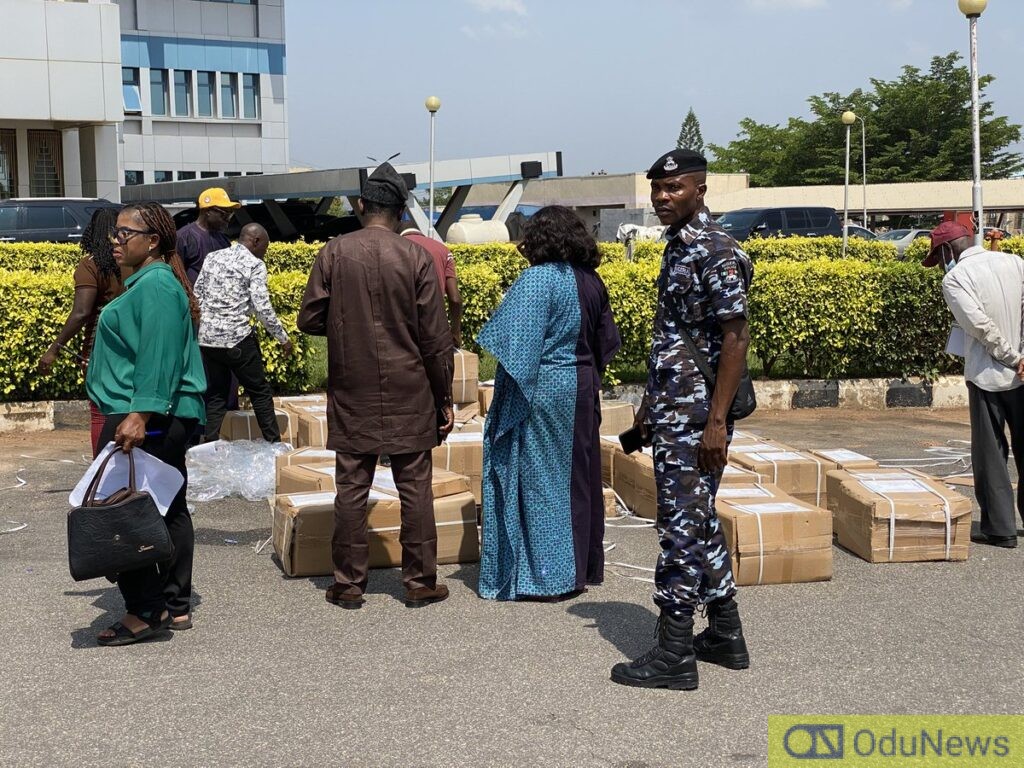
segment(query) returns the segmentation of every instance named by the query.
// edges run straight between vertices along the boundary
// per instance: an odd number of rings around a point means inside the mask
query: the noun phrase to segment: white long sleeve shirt
[[[284,343],[288,337],[271,305],[267,283],[267,270],[265,264],[240,243],[235,243],[231,247],[208,254],[193,290],[202,312],[198,334],[200,346],[223,348],[233,347],[247,337],[252,330],[249,317],[255,316],[278,342]]]
[[[1013,254],[988,251],[978,245],[963,251],[957,264],[944,278],[942,284],[945,301],[965,335],[965,379],[981,389],[992,392],[1009,390],[1024,384],[1016,375],[1017,366],[1022,358],[1022,305],[1024,301],[1024,260]]]

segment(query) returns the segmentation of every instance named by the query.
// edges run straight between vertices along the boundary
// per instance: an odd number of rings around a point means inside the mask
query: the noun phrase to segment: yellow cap
[[[242,207],[239,203],[233,202],[223,188],[213,187],[205,190],[201,193],[198,199],[198,206],[200,209],[213,208],[219,208],[236,209]]]

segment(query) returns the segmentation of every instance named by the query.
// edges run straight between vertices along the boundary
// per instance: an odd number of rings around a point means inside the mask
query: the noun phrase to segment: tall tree
[[[691,107],[681,125],[681,129],[677,141],[677,148],[684,149],[688,149],[703,154],[705,147],[699,121],[694,111]]]
[[[956,52],[933,58],[927,73],[909,65],[895,81],[871,79],[872,91],[857,90],[846,95],[831,92],[809,98],[811,119],[791,118],[786,126],[761,124],[749,118],[740,121],[740,135],[726,146],[708,145],[716,157],[709,167],[716,172],[749,172],[752,186],[834,184],[843,182],[845,158],[845,129],[838,117],[846,109],[852,109],[866,123],[869,182],[965,180],[971,177],[972,160],[969,72]],[[991,100],[981,101],[982,166],[985,178],[1006,178],[1024,169],[1024,156],[1008,149],[1021,138],[1021,125],[1011,124],[1006,116],[996,116]],[[851,139],[851,155],[858,157],[861,151],[861,130],[855,125]],[[851,162],[851,181],[861,183],[860,162]],[[979,80],[982,91],[995,79],[986,75]]]

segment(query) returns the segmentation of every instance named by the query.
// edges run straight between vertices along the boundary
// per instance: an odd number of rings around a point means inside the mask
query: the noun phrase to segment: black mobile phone
[[[640,427],[635,426],[619,434],[619,441],[625,453],[628,454],[641,450],[644,444],[643,435]]]

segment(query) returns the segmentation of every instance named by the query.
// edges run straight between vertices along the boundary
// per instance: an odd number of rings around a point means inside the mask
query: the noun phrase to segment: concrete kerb
[[[968,403],[967,387],[961,376],[946,376],[930,382],[919,379],[903,380],[875,379],[823,380],[780,380],[754,381],[759,410],[770,411],[784,411],[808,408],[841,408],[880,410],[893,407],[920,407],[936,409],[964,408]],[[0,402],[0,433],[44,431],[65,428],[89,428],[88,401]],[[639,404],[644,389],[642,385],[622,385],[605,390],[605,397]]]

